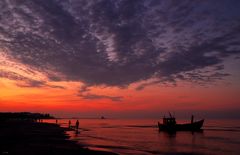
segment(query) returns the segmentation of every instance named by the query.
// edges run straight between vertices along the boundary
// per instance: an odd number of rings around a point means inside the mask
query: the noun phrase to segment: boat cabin
[[[163,124],[166,125],[176,125],[176,121],[174,117],[166,118],[164,116],[163,120]]]

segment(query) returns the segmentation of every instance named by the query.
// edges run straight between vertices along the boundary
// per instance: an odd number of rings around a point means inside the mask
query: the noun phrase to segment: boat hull
[[[201,120],[193,123],[182,124],[178,124],[168,125],[158,123],[159,131],[167,131],[171,132],[176,131],[197,131],[201,130],[202,126],[203,126],[204,120]]]

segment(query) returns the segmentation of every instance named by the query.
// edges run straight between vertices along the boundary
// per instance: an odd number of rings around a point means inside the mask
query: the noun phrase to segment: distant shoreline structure
[[[49,114],[34,113],[26,112],[0,112],[0,120],[30,120],[35,121],[41,119],[55,119],[55,117],[54,117]]]

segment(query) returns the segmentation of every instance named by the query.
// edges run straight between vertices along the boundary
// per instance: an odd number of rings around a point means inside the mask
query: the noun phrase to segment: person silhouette
[[[78,130],[79,126],[79,121],[77,119],[76,124],[76,130]]]
[[[191,124],[193,124],[194,120],[194,116],[192,114],[191,119]]]
[[[71,127],[71,121],[70,119],[68,123],[69,127],[70,129]]]

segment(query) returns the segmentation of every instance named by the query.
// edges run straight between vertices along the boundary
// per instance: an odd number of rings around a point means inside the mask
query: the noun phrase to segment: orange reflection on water
[[[234,155],[238,155],[240,153],[239,149],[240,129],[235,125],[240,123],[239,120],[232,121],[226,120],[207,120],[204,126],[204,132],[176,132],[175,134],[171,134],[164,132],[159,132],[157,126],[158,119],[141,119],[143,120],[135,119],[79,119],[80,123],[79,135],[74,131],[70,131],[67,133],[71,136],[71,140],[75,140],[89,148],[101,150],[106,150],[126,155],[131,154],[141,154],[145,155],[156,154],[201,154],[224,155],[229,152]],[[67,127],[68,123],[68,119],[60,119],[59,123],[63,126]],[[76,122],[76,118],[72,120],[72,123]],[[190,120],[182,120],[184,123]],[[233,129],[235,130],[228,130]]]

